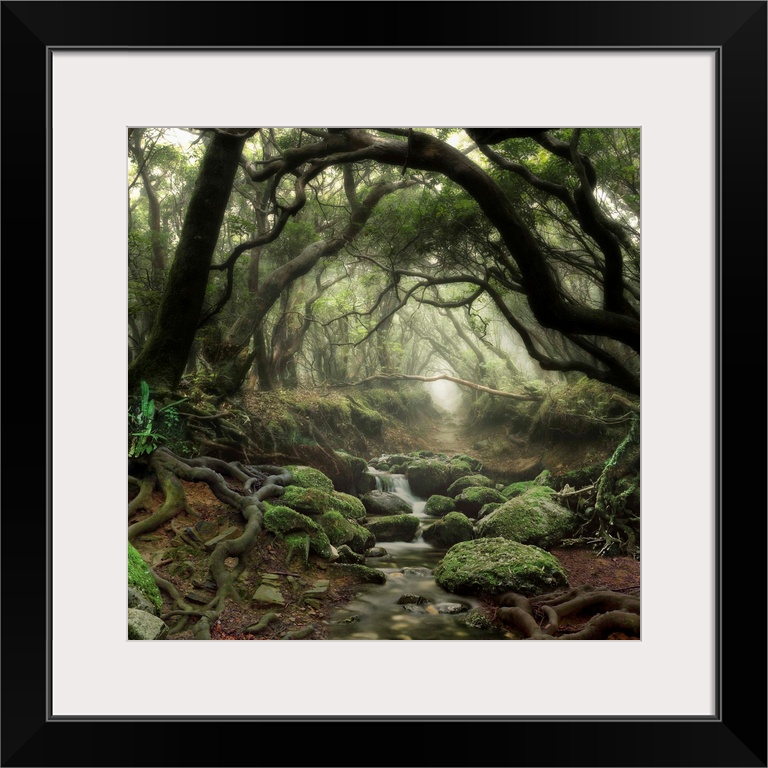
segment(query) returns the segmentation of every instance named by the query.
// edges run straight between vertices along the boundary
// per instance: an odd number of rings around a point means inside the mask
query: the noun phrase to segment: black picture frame
[[[766,2],[503,2],[2,2],[3,204],[7,284],[41,294],[45,271],[45,325],[46,351],[45,389],[34,400],[37,413],[46,402],[46,508],[28,502],[7,504],[2,517],[2,766],[128,766],[146,764],[196,766],[230,765],[631,766],[766,766],[766,528],[764,476],[765,455],[747,442],[749,433],[765,448],[766,172]],[[51,719],[49,694],[51,585],[43,559],[50,564],[51,446],[50,177],[45,148],[50,148],[49,95],[50,53],[55,48],[209,48],[217,46],[350,48],[353,31],[361,48],[480,48],[709,49],[717,51],[720,69],[720,202],[717,325],[718,517],[720,544],[716,569],[719,618],[717,715],[712,718],[374,718],[276,718],[260,724],[236,718]],[[5,337],[16,360],[26,359],[41,343],[11,326]],[[669,631],[696,632],[695,620],[685,617],[685,595],[670,589],[670,600],[680,600],[681,625]],[[617,695],[631,695],[631,670],[617,682]],[[133,750],[155,742],[163,746],[150,759]],[[40,469],[21,465],[27,491]],[[364,681],[346,680],[351,695],[363,695]],[[5,443],[13,457],[21,451],[18,441]],[[17,247],[14,232],[26,233],[26,244]],[[6,474],[6,498],[17,478]],[[27,404],[37,390],[24,387]]]

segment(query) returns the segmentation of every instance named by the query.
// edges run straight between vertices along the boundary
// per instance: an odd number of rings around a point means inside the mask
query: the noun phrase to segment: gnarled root
[[[262,528],[263,516],[262,501],[283,494],[283,486],[291,481],[291,474],[280,467],[267,466],[249,467],[237,462],[228,463],[211,457],[192,459],[182,458],[163,448],[159,448],[151,456],[150,467],[166,497],[160,509],[146,518],[130,526],[128,532],[129,540],[158,528],[188,507],[182,481],[206,483],[219,500],[239,511],[245,521],[245,528],[239,537],[218,542],[210,555],[209,570],[216,587],[214,597],[203,607],[193,607],[184,601],[172,583],[152,572],[157,585],[172,597],[176,607],[162,618],[180,617],[169,633],[175,634],[185,629],[190,619],[198,619],[192,631],[195,639],[211,639],[211,629],[218,619],[228,599],[241,600],[233,582],[244,570],[244,557],[253,546]],[[237,558],[237,564],[231,572],[224,562],[231,558]],[[225,480],[224,474],[241,487],[237,490]]]
[[[528,639],[553,639],[586,640],[606,639],[611,635],[619,632],[631,637],[640,637],[640,597],[606,590],[596,590],[590,586],[562,593],[543,596],[535,601],[544,616],[544,625],[540,626],[535,617],[531,600],[517,593],[506,593],[499,598],[500,607],[496,615],[504,623],[518,630]],[[562,618],[575,614],[591,613],[595,614],[578,632],[557,634]]]

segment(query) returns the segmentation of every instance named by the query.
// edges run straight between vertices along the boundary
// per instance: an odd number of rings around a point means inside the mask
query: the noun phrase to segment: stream
[[[367,585],[360,590],[354,600],[336,611],[332,617],[330,639],[347,640],[489,640],[507,639],[504,633],[495,629],[478,629],[466,625],[461,621],[471,609],[482,605],[479,601],[471,597],[449,593],[436,584],[432,572],[446,551],[446,547],[436,547],[422,539],[422,529],[441,518],[425,514],[426,500],[413,495],[405,475],[385,473],[369,468],[368,472],[375,477],[377,490],[393,493],[407,502],[421,525],[412,542],[377,542],[377,546],[385,549],[387,554],[381,557],[367,557],[365,565],[386,572],[387,582],[380,585]]]

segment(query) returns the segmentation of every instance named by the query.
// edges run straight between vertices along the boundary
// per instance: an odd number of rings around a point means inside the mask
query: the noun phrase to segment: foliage
[[[166,435],[157,430],[162,429],[166,432],[177,432],[181,424],[181,417],[175,406],[187,399],[183,398],[167,405],[158,408],[154,399],[150,398],[150,388],[147,382],[142,379],[140,395],[130,399],[128,416],[129,422],[129,448],[128,455],[135,458],[150,454],[158,447],[160,443],[169,440]]]

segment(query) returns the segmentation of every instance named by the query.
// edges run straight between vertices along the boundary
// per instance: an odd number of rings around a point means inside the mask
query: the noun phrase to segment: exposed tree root
[[[129,520],[137,511],[144,510],[150,511],[149,502],[157,484],[157,477],[151,473],[140,479],[129,476],[129,482],[140,487],[137,496],[128,504],[128,516]]]
[[[526,639],[545,640],[556,639],[585,640],[597,640],[606,639],[614,633],[622,633],[630,637],[640,637],[640,597],[586,587],[562,593],[554,593],[537,598],[533,601],[517,593],[506,593],[499,598],[500,607],[496,615],[504,623],[517,629]],[[578,632],[558,634],[561,620],[570,615],[594,614]],[[539,609],[543,617],[543,626],[534,617],[535,608]]]
[[[159,448],[152,453],[149,462],[149,470],[157,478],[166,498],[158,511],[130,526],[128,532],[129,540],[158,528],[183,510],[188,510],[185,492],[181,481],[206,483],[217,498],[240,513],[245,521],[244,531],[236,538],[217,543],[209,557],[210,576],[216,585],[215,595],[204,607],[192,606],[183,600],[173,584],[152,571],[157,585],[172,597],[176,607],[164,615],[163,619],[179,616],[179,620],[170,630],[171,635],[185,630],[190,619],[197,619],[193,629],[194,639],[211,639],[211,628],[218,619],[228,599],[242,602],[234,583],[245,567],[244,555],[252,548],[262,528],[263,516],[262,500],[282,495],[284,485],[291,481],[291,474],[279,467],[268,465],[248,466],[238,462],[225,462],[214,457],[183,458],[164,448]],[[226,560],[236,557],[237,563],[231,571],[227,566]]]

